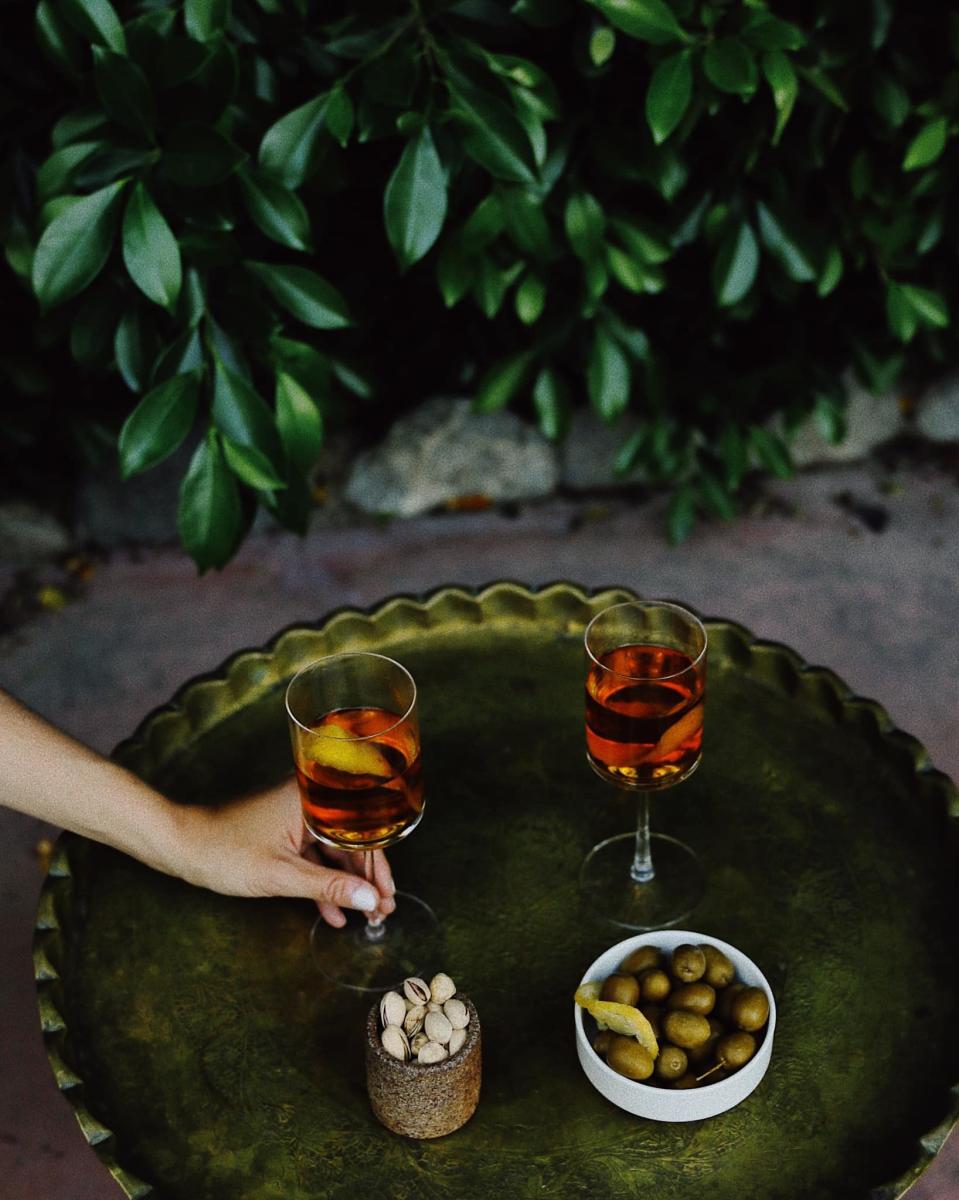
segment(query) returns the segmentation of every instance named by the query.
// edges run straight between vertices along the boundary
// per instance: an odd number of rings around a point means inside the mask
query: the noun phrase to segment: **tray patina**
[[[184,802],[208,803],[275,780],[290,769],[281,693],[290,674],[315,656],[350,648],[376,648],[406,662],[419,682],[429,805],[417,834],[392,853],[399,881],[435,904],[446,926],[444,966],[475,999],[484,1024],[484,1088],[476,1117],[456,1135],[430,1143],[408,1142],[381,1129],[368,1109],[363,1077],[363,998],[330,989],[312,970],[307,938],[316,911],[306,902],[230,900],[164,877],[104,847],[69,836],[62,841],[43,892],[34,949],[41,1013],[52,1067],[92,1145],[129,1196],[184,1200],[383,1196],[396,1200],[500,1196],[740,1200],[900,1196],[934,1155],[959,1115],[959,1026],[955,1019],[959,794],[876,703],[854,697],[837,677],[723,619],[707,621],[711,641],[705,753],[700,772],[654,806],[654,824],[699,848],[710,884],[689,926],[733,942],[762,966],[776,991],[780,1016],[771,1068],[759,1089],[740,1107],[705,1123],[660,1125],[628,1117],[594,1092],[577,1066],[570,1017],[570,996],[586,964],[622,934],[589,918],[576,892],[577,868],[594,841],[631,826],[635,815],[586,767],[583,745],[581,632],[592,613],[632,593],[557,584],[537,592],[506,582],[477,592],[447,587],[424,599],[393,598],[371,612],[340,611],[314,627],[285,630],[267,648],[238,653],[217,672],[188,683],[117,749],[117,759]]]

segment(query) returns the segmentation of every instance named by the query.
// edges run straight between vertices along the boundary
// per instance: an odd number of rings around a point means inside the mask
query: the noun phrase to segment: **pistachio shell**
[[[403,990],[406,997],[415,1004],[426,1004],[430,999],[430,991],[428,985],[421,979],[417,977],[406,978],[403,984]]]
[[[453,980],[445,973],[439,972],[432,979],[429,986],[432,1000],[441,1005],[451,998],[456,993],[456,986]]]
[[[411,1039],[410,1046],[412,1055],[418,1056],[420,1050],[430,1041],[424,1032],[419,1032]]]
[[[424,1064],[438,1063],[446,1059],[448,1055],[446,1048],[442,1045],[433,1041],[428,1041],[420,1050],[418,1054],[418,1062]]]
[[[435,1001],[430,1000],[426,1005],[427,1011],[432,1012],[442,1012],[442,1005]]]
[[[448,1047],[450,1057],[455,1055],[462,1047],[466,1039],[466,1029],[461,1027],[457,1028],[453,1027]]]
[[[424,1023],[424,1029],[430,1040],[444,1045],[449,1042],[452,1032],[452,1025],[446,1016],[441,1012],[427,1012]]]
[[[390,1025],[385,1028],[381,1037],[383,1048],[392,1056],[400,1061],[407,1061],[411,1055],[410,1045],[407,1036],[399,1026]]]
[[[454,1030],[459,1029],[464,1029],[469,1023],[469,1012],[467,1006],[461,1000],[455,999],[448,999],[443,1006],[443,1011]]]
[[[384,1028],[392,1025],[399,1026],[403,1025],[406,1012],[406,1007],[403,998],[396,992],[390,991],[383,996],[380,1002],[379,1011],[381,1024]]]
[[[406,1012],[404,1021],[402,1022],[404,1030],[409,1037],[412,1037],[419,1033],[422,1029],[427,1010],[422,1004],[411,1008]]]

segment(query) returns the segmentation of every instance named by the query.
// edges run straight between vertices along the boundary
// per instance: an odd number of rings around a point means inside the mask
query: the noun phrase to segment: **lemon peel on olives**
[[[588,1008],[589,1004],[594,1001],[599,999],[600,994],[603,985],[602,981],[591,981],[580,985],[574,996],[574,1000],[577,1005],[581,1007]]]
[[[618,1034],[628,1037],[634,1037],[654,1060],[658,1055],[659,1051],[657,1038],[649,1021],[637,1008],[609,1001],[593,1000],[584,1006],[600,1027],[609,1029]]]

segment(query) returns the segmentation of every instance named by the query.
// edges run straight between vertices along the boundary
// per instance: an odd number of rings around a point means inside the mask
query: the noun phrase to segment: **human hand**
[[[282,896],[311,898],[317,903],[322,919],[337,929],[346,923],[343,907],[366,912],[373,921],[395,911],[393,876],[383,850],[373,852],[373,881],[368,883],[363,874],[364,853],[334,850],[314,842],[303,826],[299,796],[293,779],[273,788],[212,809],[185,807],[180,810],[183,831],[179,841],[181,859],[170,868],[188,881],[224,894],[257,897]]]

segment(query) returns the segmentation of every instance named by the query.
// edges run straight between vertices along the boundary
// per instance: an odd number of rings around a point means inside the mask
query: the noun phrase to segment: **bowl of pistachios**
[[[458,991],[452,977],[440,971],[429,982],[417,977],[407,978],[399,988],[386,992],[368,1014],[366,1029],[366,1061],[367,1087],[373,1112],[379,1121],[392,1131],[412,1138],[433,1138],[449,1134],[469,1120],[478,1104],[481,1080],[481,1032],[478,1014],[470,998]]]
[[[717,938],[689,931],[663,930],[634,936],[612,946],[587,969],[574,995],[574,1026],[578,1059],[588,1079],[605,1098],[631,1114],[666,1122],[699,1120],[715,1116],[739,1104],[759,1085],[770,1063],[776,1022],[776,1004],[771,988],[758,966],[740,950]]]

